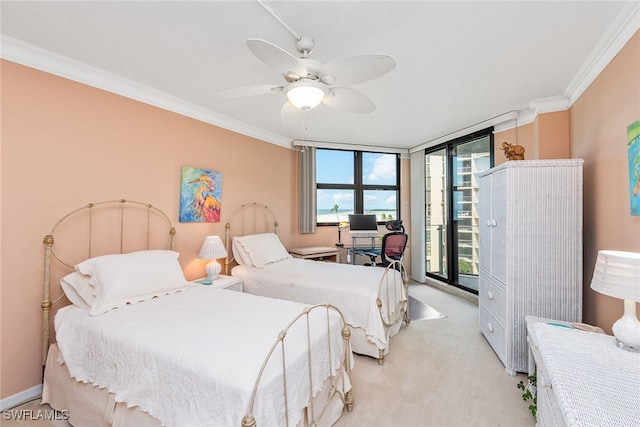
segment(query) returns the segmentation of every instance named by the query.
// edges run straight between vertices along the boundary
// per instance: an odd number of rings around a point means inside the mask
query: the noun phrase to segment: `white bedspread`
[[[72,376],[78,380],[94,384],[113,392],[117,400],[131,406],[136,405],[169,426],[238,426],[247,412],[255,380],[264,359],[279,334],[293,318],[302,312],[306,305],[260,297],[198,285],[187,290],[111,311],[99,316],[89,316],[87,311],[71,305],[59,310],[55,318],[57,340],[63,360]],[[306,322],[298,322],[285,337],[289,407],[289,425],[296,425],[303,409],[309,402],[309,376],[307,366]],[[343,346],[339,316],[332,310],[331,357],[327,354],[326,310],[312,311],[312,336],[313,384],[314,396],[329,375],[329,358],[335,373],[341,365]],[[258,426],[285,425],[281,358],[277,357],[265,370],[254,412]]]
[[[363,329],[368,339],[380,349],[386,348],[388,339],[377,302],[381,281],[384,281],[380,294],[384,316],[393,315],[406,301],[406,295],[400,273],[394,270],[388,270],[389,274],[384,278],[385,268],[325,262],[294,258],[290,258],[267,265],[260,269],[245,265],[236,266],[232,270],[232,275],[244,279],[244,291],[252,294],[312,304],[329,303],[337,307],[342,312],[349,326]],[[387,306],[392,308],[386,314]]]

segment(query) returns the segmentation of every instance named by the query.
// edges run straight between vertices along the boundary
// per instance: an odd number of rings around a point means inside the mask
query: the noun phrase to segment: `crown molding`
[[[184,101],[166,93],[102,70],[2,34],[0,56],[4,59],[94,87],[160,108],[247,136],[288,148],[295,148],[295,144],[288,138],[264,130],[235,119],[215,113],[202,107]],[[503,131],[513,127],[531,123],[535,120],[538,114],[565,110],[569,109],[636,32],[640,27],[640,1],[627,1],[614,21],[565,90],[563,95],[540,99],[532,100],[528,109],[515,112],[515,120],[511,117],[498,120],[490,119],[482,123],[492,122],[496,131]],[[471,128],[467,127],[408,149],[408,153],[432,146],[454,137],[462,132],[469,132]],[[374,147],[363,145],[353,146],[373,150]],[[320,143],[329,145],[333,142]]]
[[[569,106],[573,105],[582,94],[631,38],[640,28],[640,1],[627,1],[618,15],[607,31],[600,40],[578,72],[569,84],[565,91],[565,95],[569,100]]]
[[[81,62],[76,61],[6,35],[2,33],[0,55],[4,59],[61,77],[84,84],[191,118],[244,135],[291,149],[291,139],[269,132],[223,115],[218,114],[199,106],[184,101],[166,93]]]
[[[530,102],[529,107],[534,113],[536,115],[550,112],[563,111],[568,110],[570,107],[569,97],[559,95],[540,99],[535,99]]]
[[[530,109],[518,110],[515,119],[511,119],[498,123],[494,127],[494,134],[528,124],[533,123],[537,116],[537,114],[534,110]]]
[[[515,119],[509,118],[494,125],[494,133],[501,132],[515,127],[533,123],[539,114],[568,110],[618,53],[630,39],[640,28],[640,1],[627,1],[614,21],[595,47],[576,75],[565,89],[564,94],[540,99],[535,99],[530,102],[528,109],[518,111]],[[436,145],[431,143],[425,143],[420,146],[412,148],[409,151],[414,152],[416,148]]]

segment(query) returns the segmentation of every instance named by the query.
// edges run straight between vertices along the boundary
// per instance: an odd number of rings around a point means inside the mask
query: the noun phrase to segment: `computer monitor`
[[[377,218],[375,214],[348,214],[350,229],[352,231],[378,231],[377,222]]]

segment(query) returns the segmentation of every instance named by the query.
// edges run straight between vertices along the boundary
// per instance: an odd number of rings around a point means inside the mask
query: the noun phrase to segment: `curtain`
[[[304,234],[316,232],[316,208],[317,204],[316,197],[316,147],[302,147],[299,154],[299,187],[300,191],[299,198],[299,232]]]

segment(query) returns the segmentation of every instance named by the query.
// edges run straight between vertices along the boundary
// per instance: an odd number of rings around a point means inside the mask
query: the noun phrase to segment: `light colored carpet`
[[[507,375],[502,364],[481,333],[478,324],[478,306],[472,302],[429,286],[411,282],[409,288],[410,295],[446,314],[446,318],[435,321],[413,321],[391,339],[390,351],[381,367],[374,359],[364,356],[357,356],[352,375],[355,403],[353,412],[343,414],[335,427],[372,426],[378,427],[395,426],[514,426],[535,427],[535,417],[529,412],[527,403],[522,400],[517,384],[526,378],[524,374],[513,377]]]
[[[426,285],[411,283],[409,292],[416,299],[446,313],[446,317],[435,321],[412,321],[408,327],[404,326],[398,335],[392,338],[390,354],[386,356],[385,364],[381,366],[372,358],[356,355],[356,364],[352,373],[355,403],[354,412],[344,414],[334,427],[474,426],[511,426],[534,427],[535,421],[521,397],[521,392],[517,387],[518,382],[525,379],[524,373],[514,377],[507,376],[502,364],[479,331],[477,304]],[[41,421],[24,422],[0,420],[2,427],[69,427],[65,421]],[[42,409],[38,400],[21,406],[15,409]]]

